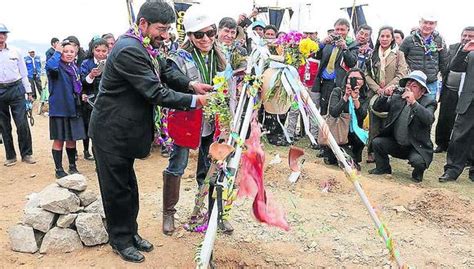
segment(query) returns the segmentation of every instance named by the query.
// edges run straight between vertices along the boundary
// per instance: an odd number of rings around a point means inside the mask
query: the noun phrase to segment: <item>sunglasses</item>
[[[205,35],[209,38],[210,38],[214,37],[217,33],[217,31],[216,29],[212,29],[205,32],[203,32],[197,31],[199,32],[193,32],[194,37],[197,39],[202,39],[204,36]]]

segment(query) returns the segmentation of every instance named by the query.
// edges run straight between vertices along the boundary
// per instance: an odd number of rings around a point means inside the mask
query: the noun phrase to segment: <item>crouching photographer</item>
[[[405,89],[396,88],[392,88],[387,91],[379,93],[380,95],[373,105],[374,110],[380,112],[388,112],[387,121],[386,126],[372,142],[375,158],[376,168],[369,171],[370,174],[391,174],[392,171],[389,162],[389,155],[402,159],[407,159],[409,163],[414,169],[412,173],[412,179],[416,182],[422,182],[424,171],[428,168],[433,158],[433,146],[430,136],[432,125],[435,119],[434,113],[437,106],[437,102],[428,96],[429,90],[426,85],[426,75],[421,71],[417,70],[412,72],[406,77],[400,80],[400,86]]]
[[[368,138],[368,133],[362,129],[364,119],[367,115],[368,108],[367,87],[365,76],[362,70],[355,68],[349,71],[344,80],[346,82],[343,88],[336,87],[331,94],[329,102],[329,117],[327,119],[327,123],[337,142],[353,159],[355,167],[360,170],[359,164],[362,159],[362,152]],[[324,148],[324,162],[327,164],[336,164],[337,160],[332,151],[326,145]],[[324,132],[320,132],[318,139],[319,144],[328,144],[323,141]],[[333,118],[338,122],[336,126],[331,126]]]

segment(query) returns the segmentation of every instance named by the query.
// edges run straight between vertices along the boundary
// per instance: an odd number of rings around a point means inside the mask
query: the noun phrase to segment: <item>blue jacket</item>
[[[56,117],[77,117],[77,112],[76,105],[74,97],[73,83],[70,77],[64,69],[60,66],[61,56],[61,52],[55,52],[51,58],[46,62],[45,68],[47,72],[49,84],[49,116]]]
[[[85,60],[84,60],[81,65],[80,74],[83,87],[82,93],[88,95],[93,94],[97,96],[99,89],[99,85],[101,77],[101,76],[95,78],[91,85],[86,80],[87,75],[91,72],[92,69],[97,67],[97,65],[94,61],[94,58],[90,58]]]
[[[24,58],[28,73],[28,78],[33,78],[33,74],[35,74],[39,76],[41,75],[41,60],[39,56],[35,56],[33,59],[29,56],[25,56]],[[33,63],[34,60],[34,65]]]

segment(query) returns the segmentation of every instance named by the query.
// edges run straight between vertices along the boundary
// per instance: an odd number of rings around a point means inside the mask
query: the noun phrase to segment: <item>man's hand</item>
[[[463,51],[467,52],[467,51],[471,52],[469,51],[474,51],[474,40],[470,40],[469,42],[464,45],[463,50]]]
[[[212,86],[208,84],[200,83],[201,82],[191,81],[189,85],[194,91],[196,93],[200,95],[203,95],[213,90],[213,86]]]
[[[81,97],[82,97],[82,101],[87,102],[88,98],[89,97],[85,94],[82,94]]]
[[[348,48],[347,47],[345,40],[341,38],[342,39],[340,39],[335,43],[336,47],[337,47],[343,50]]]
[[[333,39],[331,35],[329,35],[322,41],[326,44],[331,44],[333,41]]]
[[[204,94],[206,95],[196,95],[197,99],[196,100],[196,108],[200,108],[206,106],[210,95],[208,94]]]
[[[408,89],[406,89],[406,91],[402,94],[402,98],[406,100],[407,102],[407,104],[412,105],[416,102],[415,96],[414,96],[413,92]]]

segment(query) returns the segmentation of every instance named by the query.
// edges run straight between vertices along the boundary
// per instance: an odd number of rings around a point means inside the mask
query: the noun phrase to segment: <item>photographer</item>
[[[328,101],[332,91],[336,87],[344,87],[343,79],[345,76],[347,70],[353,67],[357,64],[358,45],[352,38],[348,37],[350,26],[349,21],[341,18],[336,21],[334,25],[335,29],[334,33],[328,35],[320,46],[321,48],[315,58],[321,60],[320,67],[320,71],[316,77],[312,92],[320,94],[320,110],[322,115],[327,114]]]
[[[49,84],[49,93],[50,140],[53,140],[52,153],[55,165],[55,174],[57,179],[67,175],[62,166],[63,145],[66,143],[66,151],[69,162],[69,174],[78,173],[75,162],[76,150],[76,141],[81,140],[86,138],[85,130],[81,110],[80,96],[82,89],[81,82],[78,69],[75,63],[75,59],[77,55],[77,49],[69,40],[65,40],[61,44],[56,46],[56,51],[46,63],[46,67]]]
[[[344,88],[335,88],[330,96],[329,107],[329,114],[335,118],[339,118],[342,113],[349,113],[352,120],[356,120],[361,132],[362,131],[363,121],[367,114],[368,103],[367,94],[368,89],[365,76],[362,70],[354,68],[349,71],[344,80],[346,83]],[[348,134],[348,143],[342,146],[346,152],[353,158],[356,168],[360,171],[360,163],[362,159],[362,153],[365,143],[364,138],[359,137],[359,132],[351,128]],[[329,148],[325,147],[324,162],[327,164],[336,164],[337,161],[333,153]],[[351,105],[354,109],[352,113]]]
[[[412,173],[412,179],[416,182],[422,182],[424,171],[428,168],[433,158],[433,146],[430,136],[432,125],[435,119],[434,112],[437,106],[436,101],[428,96],[429,92],[426,83],[426,75],[421,71],[417,70],[410,73],[408,77],[401,79],[399,85],[405,89],[397,88],[394,92],[393,88],[387,88],[384,94],[380,93],[378,98],[373,105],[374,110],[380,112],[388,112],[385,126],[377,137],[372,141],[372,145],[375,156],[376,168],[369,171],[369,174],[391,174],[391,168],[388,155],[402,159],[408,159],[410,165],[415,168]]]
[[[108,52],[108,43],[105,39],[99,38],[94,38],[90,44],[87,57],[83,62],[81,66],[81,77],[83,88],[81,98],[83,103],[82,106],[82,117],[83,115],[85,129],[87,134],[91,113],[93,108],[89,103],[89,98],[97,96],[99,91],[99,85],[103,69],[105,68],[105,62]],[[94,159],[89,150],[89,136],[83,140],[84,152],[84,159],[93,161]]]

